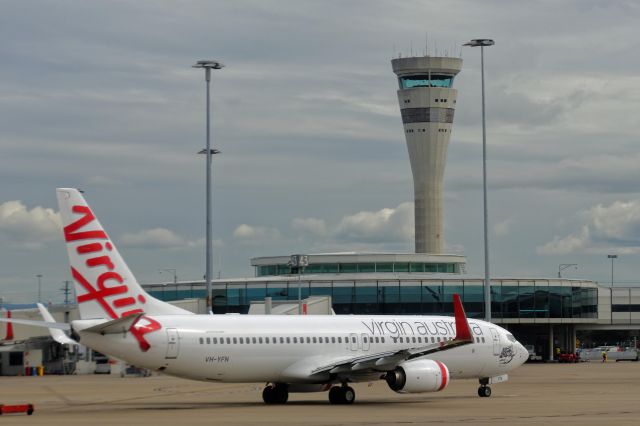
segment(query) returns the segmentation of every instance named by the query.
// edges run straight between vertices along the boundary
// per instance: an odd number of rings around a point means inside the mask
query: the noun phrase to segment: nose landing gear
[[[490,397],[491,395],[491,389],[489,386],[483,385],[478,388],[478,395],[481,397]]]
[[[491,388],[488,386],[489,382],[489,378],[481,378],[483,379],[479,379],[480,386],[478,389],[478,396],[483,397],[490,397],[491,395]]]

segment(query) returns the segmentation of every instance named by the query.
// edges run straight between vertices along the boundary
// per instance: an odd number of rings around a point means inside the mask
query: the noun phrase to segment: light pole
[[[485,109],[485,94],[484,71],[484,47],[496,44],[492,39],[474,39],[464,44],[464,46],[477,47],[481,47],[481,71],[482,115],[483,156],[483,190],[484,212],[484,249],[485,271],[484,290],[485,312],[485,320],[491,322],[491,301],[490,280],[489,257],[488,226],[487,182],[486,151],[486,132]]]
[[[174,284],[177,284],[177,269],[173,268],[165,268],[163,269],[159,269],[158,271],[159,273],[166,272],[171,272],[173,275]]]
[[[37,274],[36,276],[38,280],[38,302],[40,303],[42,302],[41,295],[41,278],[44,276],[41,274]]]
[[[612,254],[606,256],[610,259],[611,259],[611,285],[612,289],[613,287],[614,279],[613,281],[614,273],[614,259],[618,259],[618,255],[610,255]]]
[[[302,315],[301,283],[301,275],[304,271],[304,268],[309,265],[308,255],[291,255],[290,258],[289,265],[293,268],[297,268],[298,280],[298,315]]]
[[[562,278],[561,276],[561,272],[564,270],[573,266],[577,271],[577,264],[559,264],[558,273],[558,278]]]
[[[211,69],[220,69],[224,67],[223,63],[213,60],[201,60],[191,67],[196,68],[201,68],[205,70],[206,90],[206,148],[198,153],[201,154],[206,154],[206,253],[205,270],[206,292],[206,306],[208,314],[212,314],[211,295],[212,245],[212,197],[211,193],[212,169],[212,156],[221,152],[210,147],[210,91]]]

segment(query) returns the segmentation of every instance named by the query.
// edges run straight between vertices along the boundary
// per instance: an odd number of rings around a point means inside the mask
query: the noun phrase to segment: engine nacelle
[[[445,389],[449,382],[450,378],[449,371],[445,364],[439,361],[423,359],[422,360],[408,361],[401,364],[394,370],[387,372],[385,378],[390,388],[394,391],[400,393],[412,393],[435,392]]]

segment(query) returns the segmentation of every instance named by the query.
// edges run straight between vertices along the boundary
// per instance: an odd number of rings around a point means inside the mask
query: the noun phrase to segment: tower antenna
[[[425,32],[425,56],[429,56],[428,53],[428,32]]]

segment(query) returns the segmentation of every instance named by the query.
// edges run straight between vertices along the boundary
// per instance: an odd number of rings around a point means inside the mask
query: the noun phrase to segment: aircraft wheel
[[[332,404],[341,404],[342,402],[342,392],[341,387],[337,386],[334,386],[330,389],[329,394],[329,402]]]
[[[355,400],[355,393],[354,389],[348,386],[335,386],[330,389],[329,394],[329,400],[331,404],[352,404]]]
[[[344,404],[352,404],[355,400],[355,393],[354,389],[348,386],[342,388],[342,392]]]
[[[482,386],[478,388],[478,395],[481,397],[490,397],[491,395],[491,388],[487,386]]]
[[[274,403],[277,404],[285,404],[288,400],[289,393],[288,392],[287,385],[283,384],[276,384],[273,389],[274,389]]]
[[[273,387],[269,385],[263,389],[262,396],[263,400],[265,404],[274,404],[275,402],[275,396],[274,387]]]
[[[285,404],[288,400],[288,390],[286,385],[277,384],[274,386],[268,385],[264,388],[262,393],[263,401],[267,404]]]

